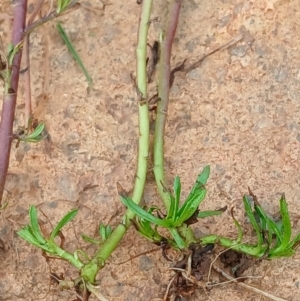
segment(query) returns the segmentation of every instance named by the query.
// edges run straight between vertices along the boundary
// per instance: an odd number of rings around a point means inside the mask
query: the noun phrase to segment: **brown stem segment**
[[[24,95],[25,101],[25,128],[26,130],[30,128],[31,126],[30,122],[32,118],[32,113],[31,92],[31,80],[30,59],[30,32],[25,36],[24,41],[24,54],[23,60],[27,69],[27,70],[24,75],[25,91]],[[34,21],[34,20],[41,10],[45,0],[39,0],[36,4],[35,10],[34,10],[29,19],[27,25],[27,29]]]
[[[7,172],[8,170],[10,156],[11,146],[13,138],[13,124],[14,120],[16,103],[20,68],[22,53],[23,52],[19,51],[15,55],[12,63],[11,70],[12,73],[11,78],[11,82],[7,84],[10,86],[7,93],[4,94],[3,101],[0,128],[0,204],[1,204]],[[12,41],[13,47],[17,45],[23,40],[26,17],[27,7],[27,0],[16,0],[14,4],[14,20],[12,37]]]
[[[164,138],[166,118],[168,109],[170,76],[171,71],[170,62],[172,45],[173,43],[178,21],[182,0],[173,0],[170,5],[170,9],[166,23],[165,30],[163,34],[163,40],[161,44],[161,48],[159,68],[159,81],[158,92],[160,100],[158,104],[154,140],[154,172],[157,186],[160,194],[167,209],[169,208],[169,202],[170,202],[168,193],[164,189],[165,180],[164,169]]]

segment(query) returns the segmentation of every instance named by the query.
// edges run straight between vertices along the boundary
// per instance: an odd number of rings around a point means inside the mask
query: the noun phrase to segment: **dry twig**
[[[213,264],[213,269],[227,279],[248,290],[256,293],[266,297],[270,299],[270,300],[279,301],[287,301],[287,300],[273,295],[267,292],[263,291],[259,289],[246,284],[242,282],[238,282],[237,280],[226,273],[221,269],[218,267],[214,265]]]

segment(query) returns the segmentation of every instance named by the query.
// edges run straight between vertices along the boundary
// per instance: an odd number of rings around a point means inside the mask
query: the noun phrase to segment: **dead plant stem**
[[[24,43],[24,57],[25,65],[27,69],[24,75],[25,87],[25,129],[29,128],[30,126],[30,121],[32,117],[32,112],[31,91],[31,79],[30,58],[30,46],[29,48],[30,40],[30,31],[26,36],[25,34]],[[39,0],[36,5],[34,12],[31,15],[27,23],[27,27],[32,24],[34,20],[41,10],[45,0]]]
[[[227,279],[246,289],[261,295],[266,297],[272,300],[277,301],[287,301],[287,300],[273,295],[269,293],[256,288],[246,284],[242,282],[238,282],[237,280],[226,273],[224,271],[218,267],[214,265],[213,264],[213,269]]]

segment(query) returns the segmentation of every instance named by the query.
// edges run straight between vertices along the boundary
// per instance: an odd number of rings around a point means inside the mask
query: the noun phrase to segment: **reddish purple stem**
[[[13,139],[13,125],[14,121],[17,96],[18,85],[19,81],[19,76],[22,53],[21,49],[14,57],[12,65],[12,73],[10,87],[8,93],[4,95],[2,108],[0,128],[0,205],[2,200],[6,178],[8,170],[10,155],[11,147]],[[12,43],[14,47],[23,40],[24,36],[24,32],[26,19],[27,5],[27,0],[15,0],[14,5],[14,20],[12,36]]]
[[[160,81],[161,87],[160,91],[161,103],[162,104],[160,109],[164,112],[167,112],[168,107],[169,93],[169,88],[171,68],[170,64],[172,47],[177,27],[179,15],[182,3],[183,0],[174,0],[174,3],[170,6],[169,16],[166,25],[165,34],[164,32],[165,37],[162,43],[161,49],[161,55],[160,59],[162,63],[161,68],[161,76]]]
[[[170,59],[171,61],[171,52],[178,21],[180,11],[183,0],[173,0],[170,5],[170,10],[166,21],[166,25],[164,33],[164,37],[161,45],[160,60],[158,72],[159,72],[159,79],[158,94],[160,98],[157,108],[157,113],[154,138],[154,170],[157,187],[167,209],[169,208],[169,196],[164,187],[165,182],[164,163],[164,139],[166,119],[168,108],[170,84],[171,70]]]

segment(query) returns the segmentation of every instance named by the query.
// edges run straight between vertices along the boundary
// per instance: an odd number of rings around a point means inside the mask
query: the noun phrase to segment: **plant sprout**
[[[121,196],[121,200],[125,206],[126,206],[137,215],[135,223],[137,226],[139,232],[147,238],[156,242],[163,239],[157,231],[157,226],[168,228],[174,240],[170,243],[180,249],[184,249],[188,247],[188,242],[191,243],[189,238],[187,242],[187,237],[183,237],[179,233],[181,227],[185,227],[185,224],[188,224],[189,219],[195,216],[195,218],[199,217],[204,218],[208,216],[218,215],[222,213],[222,211],[203,211],[198,214],[198,207],[204,199],[206,194],[206,190],[205,185],[209,176],[210,171],[210,167],[207,165],[199,175],[188,196],[180,207],[181,187],[180,178],[177,176],[174,181],[173,192],[175,193],[168,192],[170,201],[170,205],[164,218],[157,217],[152,213],[158,211],[156,207],[152,207],[147,211],[137,205],[128,197]]]
[[[96,277],[98,273],[105,265],[105,263],[117,246],[127,230],[135,216],[134,212],[127,210],[120,224],[113,230],[108,226],[100,225],[99,232],[99,239],[94,239],[86,235],[82,234],[84,240],[99,246],[92,258],[88,258],[82,250],[78,250],[72,254],[63,249],[55,243],[54,239],[64,225],[73,219],[78,210],[73,211],[65,216],[62,220],[55,228],[49,238],[44,237],[40,230],[37,219],[37,215],[35,207],[30,207],[29,215],[30,219],[30,224],[18,232],[18,233],[24,240],[48,253],[64,259],[80,271],[80,279],[79,284],[81,284],[96,296],[95,287]],[[149,149],[149,117],[148,102],[137,101],[139,112],[139,134],[137,174],[133,191],[132,200],[136,205],[141,201],[145,186],[148,163]],[[138,36],[138,42],[136,51],[137,55],[137,69],[136,84],[139,94],[141,94],[143,99],[147,99],[147,74],[146,65],[147,39],[148,31],[150,24],[150,18],[152,6],[152,0],[144,0],[141,6],[141,13]],[[58,11],[62,11],[66,2],[61,1],[61,5]],[[28,30],[30,32],[34,27],[34,22]],[[74,3],[74,1],[68,1],[69,5],[68,7]],[[84,260],[79,259],[79,255],[82,255]],[[39,137],[39,134],[34,137],[30,137],[30,139]]]

